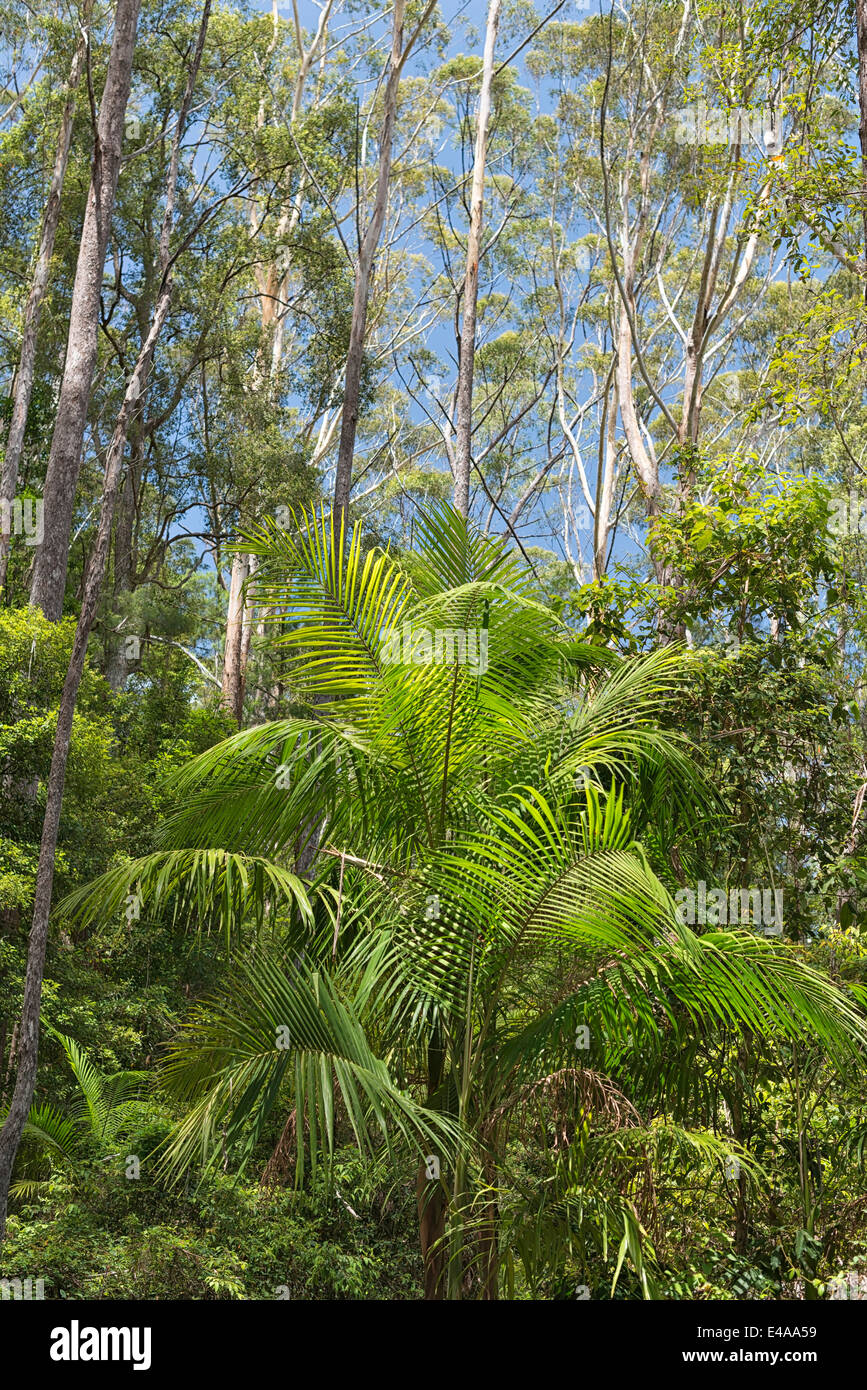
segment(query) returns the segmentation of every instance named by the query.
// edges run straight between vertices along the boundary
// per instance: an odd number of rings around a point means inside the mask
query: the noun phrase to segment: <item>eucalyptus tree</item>
[[[537,136],[528,94],[507,56],[483,78],[483,65],[475,55],[459,54],[441,64],[430,77],[430,115],[419,123],[417,166],[428,192],[421,218],[419,278],[425,286],[424,305],[432,317],[419,341],[408,343],[395,363],[398,382],[392,415],[397,441],[387,446],[389,464],[360,496],[404,494],[419,499],[472,489],[472,506],[488,530],[515,530],[530,512],[543,480],[537,477],[537,454],[543,452],[546,423],[543,399],[553,372],[546,346],[547,303],[533,293],[542,238],[534,221]],[[476,105],[480,103],[486,128],[483,159]],[[456,168],[452,144],[458,144],[460,167]],[[490,88],[483,102],[481,86]]]
[[[55,156],[40,230],[38,249],[23,316],[21,344],[12,393],[12,406],[5,446],[0,494],[0,590],[5,587],[8,564],[11,523],[9,513],[17,486],[28,415],[33,389],[38,327],[49,279],[49,275],[61,209],[61,201],[69,155],[77,97],[90,41],[88,31],[93,0],[85,0],[80,27],[64,92]]]
[[[359,233],[352,315],[343,391],[343,401],[334,488],[334,509],[341,521],[349,503],[353,459],[358,416],[371,275],[386,215],[393,143],[401,72],[435,6],[435,0],[430,0],[409,34],[404,36],[406,0],[394,0],[391,47],[388,63],[388,75],[384,90],[377,173],[370,216],[363,235]]]
[[[776,212],[808,126],[808,112],[797,88],[812,92],[829,78],[829,53],[822,43],[802,52],[783,22],[773,29],[760,5],[737,24],[719,7],[653,3],[641,7],[613,5],[610,13],[543,31],[530,58],[535,75],[548,81],[555,106],[549,145],[555,153],[546,181],[566,265],[576,246],[563,243],[562,232],[580,215],[594,254],[602,248],[593,277],[604,286],[608,320],[593,350],[578,343],[566,365],[578,403],[585,407],[604,388],[595,423],[598,441],[596,486],[586,465],[563,430],[578,472],[584,504],[592,515],[597,574],[618,488],[613,485],[620,455],[625,454],[648,520],[694,488],[693,468],[703,444],[702,407],[708,396],[716,435],[743,412],[728,398],[751,323],[767,303],[783,268]],[[651,544],[651,561],[663,586],[674,579],[660,569]]]
[[[470,448],[472,428],[472,404],[476,322],[483,213],[486,158],[491,105],[491,92],[494,70],[494,52],[499,24],[500,0],[490,0],[486,24],[483,63],[476,126],[466,265],[463,290],[457,397],[457,429],[455,463],[455,505],[464,517],[468,514],[470,481]]]
[[[36,554],[31,589],[31,603],[40,607],[51,620],[59,619],[62,611],[76,489],[97,352],[100,292],[122,153],[125,113],[130,91],[140,0],[118,0],[111,51],[94,137],[93,173],[86,207],[70,313],[66,356],[45,480],[44,505],[49,524]]]

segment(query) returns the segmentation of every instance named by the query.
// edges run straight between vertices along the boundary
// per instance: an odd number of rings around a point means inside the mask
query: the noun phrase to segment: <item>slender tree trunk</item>
[[[249,557],[237,552],[233,557],[230,582],[221,690],[221,703],[240,726],[242,712],[242,659],[243,629],[245,602],[244,588],[249,572]]]
[[[446,1290],[446,1250],[445,1237],[448,1205],[445,1184],[442,1176],[430,1176],[426,1162],[422,1161],[418,1168],[416,1189],[420,1244],[424,1267],[424,1300],[444,1301]],[[429,1107],[436,1103],[436,1094],[442,1082],[445,1058],[440,1031],[436,1027],[428,1044],[428,1102]],[[428,1156],[439,1160],[441,1155]]]
[[[634,400],[632,384],[632,334],[625,305],[621,304],[619,310],[619,327],[616,374],[617,393],[622,425],[633,464],[644,499],[648,517],[652,517],[662,510],[663,496],[657,460],[652,451],[652,443],[649,437],[646,444],[641,432],[638,412]],[[631,290],[630,271],[626,269],[624,277],[627,283],[627,293]]]
[[[0,490],[0,589],[5,588],[10,546],[9,510],[17,488],[26,424],[32,392],[38,329],[42,306],[48,284],[50,267],[59,220],[62,193],[68,161],[77,91],[84,67],[88,38],[83,31],[72,60],[58,137],[54,166],[44,213],[37,259],[25,309],[21,348],[12,397],[12,412],[7,436]],[[93,0],[87,0],[81,22],[85,31],[89,23]]]
[[[418,1168],[416,1188],[420,1243],[424,1265],[424,1299],[430,1301],[443,1301],[445,1297],[445,1269],[446,1257],[445,1242],[447,1199],[441,1182],[428,1178],[426,1165],[423,1161]]]
[[[728,221],[728,215],[725,207],[714,206],[710,220],[700,283],[692,321],[689,328],[685,345],[685,365],[683,399],[678,441],[681,447],[697,444],[699,436],[703,368],[711,301],[716,284],[722,246]],[[685,463],[681,464],[681,493],[691,495],[694,485],[694,457],[687,448]]]
[[[499,22],[500,0],[489,0],[481,87],[478,107],[466,268],[463,295],[463,316],[460,341],[457,398],[456,456],[454,487],[454,505],[465,518],[469,511],[473,385],[479,266],[483,220],[484,182],[488,132],[490,117],[494,51]]]
[[[205,0],[196,51],[191,65],[172,148],[160,242],[161,282],[148,332],[128,382],[107,453],[97,536],[85,579],[84,594],[58,714],[39,857],[19,1034],[20,1040],[16,1078],[10,1106],[0,1134],[0,1247],[4,1239],[10,1177],[23,1130],[33,1099],[37,1073],[41,998],[53,885],[53,877],[67,763],[78,691],[85,665],[88,639],[98,609],[110,548],[113,519],[130,423],[139,407],[159,336],[168,315],[172,291],[169,250],[174,214],[180,147],[201,59],[210,13],[211,0]]]
[[[490,1147],[483,1160],[484,1181],[488,1191],[483,1211],[483,1222],[479,1237],[480,1259],[480,1272],[482,1284],[482,1297],[484,1301],[496,1301],[499,1297],[499,1243],[498,1236],[500,1221],[499,1205],[496,1193],[497,1175],[496,1151],[497,1147],[497,1136],[495,1131],[488,1136]]]
[[[649,552],[656,584],[664,591],[677,587],[677,578],[671,562],[660,553],[654,539],[654,520],[664,510],[664,493],[660,479],[658,463],[650,434],[646,441],[642,434],[638,410],[635,404],[632,386],[632,334],[625,306],[621,302],[617,353],[616,384],[620,413],[628,448],[643,497],[648,521]],[[663,646],[684,639],[685,629],[682,622],[670,622],[660,607],[657,628],[659,641]],[[631,269],[627,268],[624,277],[633,312],[635,312],[635,301],[632,294]]]
[[[242,625],[240,657],[240,682],[239,705],[242,710],[247,687],[247,674],[254,627],[256,608],[252,582],[258,567],[258,560],[254,554],[247,557],[248,567],[248,581],[245,597]]]
[[[859,133],[861,153],[862,185],[862,219],[864,231],[865,261],[867,261],[867,0],[855,0],[858,59],[858,79],[860,116]],[[867,282],[865,282],[865,303],[867,303]]]
[[[617,405],[616,388],[612,385],[610,393],[606,393],[603,430],[600,440],[594,519],[593,572],[595,581],[601,580],[606,572],[611,513],[614,491],[616,451],[616,425]]]
[[[45,536],[36,553],[30,597],[31,605],[41,607],[47,618],[58,621],[62,612],[76,487],[80,469],[84,433],[97,355],[100,292],[122,152],[125,112],[129,95],[140,0],[118,0],[111,52],[96,131],[93,166],[73,290],[65,363],[44,489]]]
[[[735,1197],[734,1248],[741,1255],[746,1254],[749,1234],[749,1216],[747,1178],[738,1165],[735,1180]],[[738,1144],[746,1143],[749,1137],[746,1131],[744,1119],[744,1090],[741,1078],[743,1074],[742,1068],[748,1064],[748,1059],[744,1054],[743,1043],[739,1043],[737,1053],[738,1073],[735,1079],[731,1104],[732,1126],[732,1136]]]
[[[133,585],[133,538],[135,526],[135,494],[134,475],[140,462],[142,439],[138,431],[131,442],[131,459],[125,471],[122,489],[118,501],[114,535],[113,593],[115,602],[122,593],[129,592]],[[118,692],[124,689],[130,668],[126,639],[131,634],[123,629],[107,635],[106,679],[113,690]]]
[[[335,535],[339,538],[349,503],[355,442],[357,428],[368,302],[375,254],[378,248],[385,219],[392,157],[392,147],[401,70],[420,31],[434,7],[435,0],[430,1],[405,47],[403,43],[403,34],[406,0],[395,0],[389,73],[384,96],[384,111],[379,143],[379,164],[373,212],[359,250],[356,271],[350,337],[345,374],[343,403],[333,505]]]
[[[131,465],[125,472],[123,486],[118,505],[118,514],[115,526],[113,588],[116,595],[130,589],[134,581],[133,546],[136,506],[135,497],[137,480],[143,457],[141,433],[136,430],[130,443]]]

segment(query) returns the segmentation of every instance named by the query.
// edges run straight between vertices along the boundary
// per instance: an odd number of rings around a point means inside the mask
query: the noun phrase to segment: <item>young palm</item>
[[[47,1157],[52,1165],[72,1173],[88,1158],[96,1154],[105,1159],[107,1150],[115,1144],[126,1126],[143,1112],[142,1090],[148,1079],[145,1072],[123,1071],[106,1075],[100,1071],[85,1049],[72,1038],[51,1029],[52,1034],[60,1045],[76,1080],[79,1094],[65,1112],[48,1102],[32,1106],[24,1128],[14,1181],[10,1188],[11,1197],[29,1199],[47,1187],[49,1181],[40,1175],[43,1166],[40,1160]]]
[[[114,870],[66,903],[66,912],[90,917],[117,911],[130,890],[156,906],[166,903],[200,927],[219,923],[231,936],[256,931],[220,996],[200,1007],[172,1047],[166,1079],[192,1105],[166,1156],[175,1169],[215,1156],[219,1127],[253,1147],[275,1105],[288,1112],[299,1172],[333,1147],[338,1113],[366,1150],[398,1140],[415,1149],[420,1230],[427,1297],[474,1288],[494,1298],[498,1284],[499,1188],[513,1118],[556,1075],[581,1118],[605,1109],[605,1066],[626,1049],[721,1024],[820,1038],[833,1050],[852,1053],[865,1041],[860,1014],[830,983],[750,933],[694,934],[679,923],[671,899],[650,864],[709,804],[680,740],[658,728],[657,717],[678,676],[671,650],[626,663],[573,635],[541,602],[529,571],[502,541],[482,537],[450,507],[421,518],[416,551],[402,560],[334,535],[329,519],[300,518],[291,533],[268,525],[245,537],[244,549],[259,556],[258,598],[280,621],[273,648],[285,659],[298,701],[291,716],[247,729],[193,760],[176,778],[177,809],[163,828],[161,852]],[[624,1236],[634,1254],[634,1222],[624,1214]]]

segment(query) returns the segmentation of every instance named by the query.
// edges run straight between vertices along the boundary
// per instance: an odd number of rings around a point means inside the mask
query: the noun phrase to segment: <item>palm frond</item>
[[[372,1053],[362,1025],[349,1004],[341,1001],[328,974],[260,952],[239,962],[228,986],[195,1013],[174,1041],[162,1074],[171,1092],[192,1105],[168,1144],[162,1168],[174,1177],[198,1160],[207,1166],[216,1160],[221,1131],[227,1142],[243,1138],[243,1163],[247,1160],[268,1116],[280,1100],[298,1116],[298,1181],[304,1177],[306,1153],[311,1169],[334,1152],[337,1099],[359,1148],[367,1154],[398,1140],[413,1153],[452,1150],[462,1139],[454,1122],[417,1104],[410,1095],[395,1086],[384,1063]]]
[[[72,1164],[81,1156],[83,1144],[82,1130],[75,1122],[51,1104],[45,1103],[31,1108],[23,1130],[23,1139],[31,1141],[63,1162]]]
[[[222,848],[184,849],[159,851],[115,867],[63,899],[56,910],[60,918],[87,924],[110,920],[125,910],[130,925],[140,920],[143,909],[171,912],[172,920],[195,925],[198,932],[222,931],[228,948],[244,920],[250,920],[260,934],[268,923],[275,926],[279,910],[293,907],[308,921],[313,914],[308,895],[299,878],[285,866],[263,857],[230,852]]]

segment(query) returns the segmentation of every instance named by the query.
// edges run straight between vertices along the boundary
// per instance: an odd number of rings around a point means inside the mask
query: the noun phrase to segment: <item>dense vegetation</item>
[[[43,1279],[47,1298],[793,1300],[867,1296],[867,781],[865,408],[867,123],[867,8],[826,0],[730,6],[715,0],[555,5],[315,0],[283,9],[183,0],[0,3],[4,94],[0,141],[0,449],[0,1279]]]

